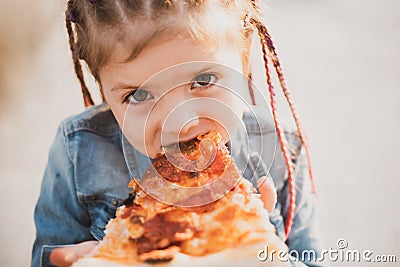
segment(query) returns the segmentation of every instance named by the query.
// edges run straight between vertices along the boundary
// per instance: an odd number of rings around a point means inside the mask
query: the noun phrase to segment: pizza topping
[[[143,229],[144,227],[143,235],[138,239],[137,237],[133,237],[136,242],[137,240],[138,248],[138,255],[154,250],[158,249],[162,249],[171,245],[184,241],[193,237],[193,232],[190,227],[188,223],[184,221],[171,221],[167,220],[167,216],[164,214],[159,214],[150,220],[143,223]]]
[[[135,215],[134,215],[129,218],[129,219],[132,224],[143,224],[144,222],[145,221],[143,216]]]

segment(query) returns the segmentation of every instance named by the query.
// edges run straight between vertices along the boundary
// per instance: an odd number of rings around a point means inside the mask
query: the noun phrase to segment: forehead
[[[101,82],[105,85],[117,81],[138,85],[142,84],[153,75],[160,73],[167,69],[171,69],[171,71],[163,73],[167,73],[172,74],[174,70],[189,73],[194,73],[209,66],[215,65],[215,63],[223,65],[227,65],[237,69],[241,62],[241,56],[237,46],[227,42],[217,47],[209,46],[205,43],[197,41],[187,31],[175,31],[164,34],[151,42],[132,60],[125,62],[128,52],[121,46],[117,46],[108,64],[101,68],[99,74]],[[171,68],[183,64],[185,68]],[[196,62],[196,64],[184,64],[189,62]],[[162,75],[157,76],[162,77]]]
[[[93,62],[99,63],[94,69],[98,70],[112,61],[117,62],[126,62],[131,60],[138,56],[142,51],[146,47],[174,36],[176,32],[186,32],[199,43],[203,43],[209,48],[217,47],[224,42],[234,43],[239,47],[243,46],[242,31],[243,22],[238,15],[231,14],[218,5],[210,8],[204,8],[203,12],[199,12],[194,14],[182,12],[171,14],[167,13],[156,18],[148,18],[144,16],[135,17],[125,22],[113,27],[105,27],[99,30],[101,36],[96,34],[92,45],[91,54],[94,58]],[[98,62],[99,58],[104,58]]]

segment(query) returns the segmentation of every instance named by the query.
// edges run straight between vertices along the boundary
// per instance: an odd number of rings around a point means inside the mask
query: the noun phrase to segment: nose
[[[188,97],[186,97],[184,93],[177,92],[167,97],[163,103],[159,103],[161,106],[157,112],[161,112],[162,116],[161,125],[161,137],[162,145],[164,146],[193,138],[202,132],[199,130],[200,118],[199,100]]]
[[[198,126],[200,121],[198,116],[195,114],[191,117],[186,116],[186,114],[179,114],[181,118],[181,119],[178,120],[182,121],[184,123],[182,128],[180,129],[179,134],[181,137],[186,136],[188,136],[192,131],[192,130]],[[188,118],[185,118],[186,117]]]

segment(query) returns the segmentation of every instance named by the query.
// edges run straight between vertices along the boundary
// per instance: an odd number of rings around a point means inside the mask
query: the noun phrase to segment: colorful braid
[[[74,31],[73,33],[72,23],[78,23],[78,18],[76,13],[72,7],[72,3],[70,0],[68,3],[68,7],[65,13],[65,18],[66,26],[69,38],[69,43],[73,61],[74,65],[74,69],[77,77],[80,83],[85,107],[88,107],[94,105],[94,103],[89,90],[85,82],[80,61],[80,57],[79,52],[76,48],[75,42]]]
[[[277,116],[274,87],[272,83],[271,78],[269,67],[269,62],[267,48],[268,50],[267,38],[265,34],[265,26],[260,22],[254,19],[251,19],[250,22],[257,28],[258,34],[260,38],[263,55],[264,63],[266,71],[267,83],[270,97],[270,101],[274,122],[283,154],[286,166],[288,172],[289,188],[290,199],[289,200],[289,207],[287,216],[285,224],[285,228],[286,238],[287,239],[290,233],[292,226],[294,217],[296,202],[295,204],[296,196],[295,183],[294,174],[294,170],[292,162],[290,158],[288,149],[284,139],[284,133]]]
[[[265,25],[262,29],[262,32],[265,37],[266,44],[269,51],[275,69],[282,89],[285,97],[288,103],[297,128],[298,134],[301,141],[304,146],[307,158],[309,175],[311,183],[313,193],[317,194],[316,193],[316,189],[314,181],[313,176],[311,165],[311,161],[310,157],[308,141],[304,133],[299,119],[295,110],[295,108],[290,96],[290,94],[287,88],[285,80],[280,63],[276,50],[270,35]]]

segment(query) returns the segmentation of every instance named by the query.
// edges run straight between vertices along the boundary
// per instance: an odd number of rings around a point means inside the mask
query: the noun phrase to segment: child
[[[292,109],[275,49],[254,0],[113,0],[69,0],[66,15],[66,23],[75,71],[81,85],[85,106],[94,104],[84,80],[80,61],[85,61],[100,88],[104,102],[62,122],[51,149],[40,196],[35,210],[36,238],[33,248],[32,266],[69,265],[92,248],[96,242],[83,242],[103,239],[105,226],[129,194],[128,183],[132,177],[140,178],[152,158],[170,144],[191,139],[200,134],[215,130],[221,133],[245,178],[256,181],[270,174],[276,187],[277,202],[270,177],[265,184],[259,181],[261,197],[270,213],[270,219],[276,228],[276,233],[289,248],[296,251],[313,250],[320,256],[320,243],[315,224],[315,199],[304,156],[308,152],[303,135],[293,110],[298,129],[298,135],[284,133],[277,119],[269,66],[271,60]],[[250,50],[254,31],[261,39],[274,124],[246,111],[242,97],[248,89],[254,105],[256,99],[251,85]],[[235,134],[243,123],[247,138]],[[307,265],[318,265],[314,260],[301,259]],[[276,144],[281,152],[273,156]],[[243,75],[249,78],[250,83],[243,83]]]

